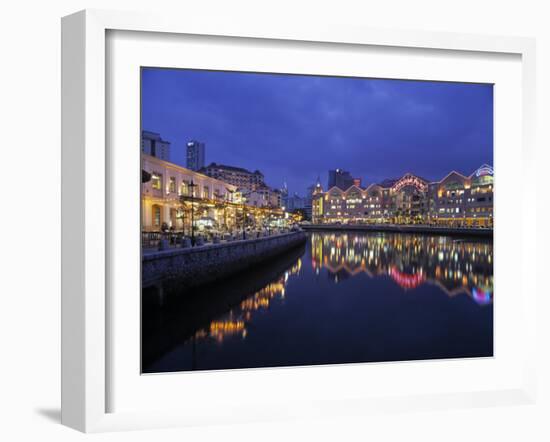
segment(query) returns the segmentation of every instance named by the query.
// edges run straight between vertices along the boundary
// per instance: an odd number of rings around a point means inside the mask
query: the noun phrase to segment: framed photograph
[[[536,392],[534,356],[536,292],[527,257],[534,253],[535,194],[524,185],[534,170],[534,40],[520,38],[347,28],[210,22],[104,11],[85,11],[63,18],[62,305],[62,422],[85,432],[304,417],[365,414],[377,410],[392,411],[532,403]]]

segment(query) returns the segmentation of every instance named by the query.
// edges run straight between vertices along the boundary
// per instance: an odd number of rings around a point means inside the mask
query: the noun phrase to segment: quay
[[[292,249],[306,242],[306,234],[302,231],[298,230],[272,236],[210,244],[189,248],[175,248],[158,251],[144,251],[142,255],[142,287],[148,287],[161,282],[172,281],[183,287],[188,288],[216,281],[251,267]]]
[[[305,224],[300,226],[303,230],[340,231],[361,231],[382,232],[427,234],[451,236],[461,236],[485,238],[493,238],[493,228],[458,227],[419,225],[376,224],[371,225],[367,224]]]

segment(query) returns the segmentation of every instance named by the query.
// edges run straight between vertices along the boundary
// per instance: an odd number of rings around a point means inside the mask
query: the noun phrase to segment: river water
[[[493,356],[493,243],[487,240],[411,234],[344,232],[309,232],[306,244],[252,270],[221,282],[189,291],[176,286],[160,286],[144,289],[142,303],[142,369],[144,373],[221,369],[450,358],[483,357]]]

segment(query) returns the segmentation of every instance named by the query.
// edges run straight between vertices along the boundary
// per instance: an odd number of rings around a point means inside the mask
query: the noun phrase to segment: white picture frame
[[[63,18],[62,25],[62,339],[62,423],[78,430],[89,432],[188,425],[200,423],[241,421],[340,414],[362,414],[381,408],[390,412],[408,409],[453,408],[490,405],[532,403],[536,394],[534,339],[526,342],[524,381],[520,387],[422,395],[391,395],[374,398],[329,397],[306,404],[296,402],[285,407],[275,406],[262,412],[245,413],[255,408],[253,403],[242,403],[235,406],[243,411],[243,418],[234,418],[230,412],[214,417],[198,413],[192,417],[177,409],[133,412],[108,412],[107,399],[111,386],[107,375],[110,359],[108,336],[110,316],[107,288],[109,272],[107,209],[109,203],[107,137],[106,33],[110,31],[137,31],[170,34],[249,38],[291,42],[336,43],[343,45],[366,45],[384,48],[416,48],[474,52],[482,56],[487,53],[512,54],[521,57],[522,93],[521,149],[522,167],[521,176],[526,178],[534,169],[535,41],[527,38],[349,28],[344,26],[275,24],[242,21],[222,22],[203,20],[183,20],[179,17],[157,16],[150,14],[87,10]],[[522,289],[525,293],[520,320],[527,336],[534,337],[536,309],[534,282],[522,277]],[[521,274],[526,272],[526,256],[535,256],[535,230],[522,223]],[[522,188],[520,195],[524,200],[523,220],[535,219],[536,195]],[[530,290],[530,302],[524,300]]]

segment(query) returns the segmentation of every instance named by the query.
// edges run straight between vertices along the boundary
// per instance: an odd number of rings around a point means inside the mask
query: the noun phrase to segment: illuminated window
[[[160,227],[161,223],[161,210],[160,206],[155,206],[157,205],[153,206],[153,225],[156,227]]]
[[[493,176],[488,174],[489,175],[485,175],[474,178],[471,185],[475,186],[492,185],[494,181],[494,180]]]
[[[176,178],[174,177],[170,177],[169,180],[169,192],[171,193],[175,193],[176,191]]]
[[[204,186],[203,189],[203,198],[208,199],[210,198],[210,191],[208,186]]]
[[[161,174],[154,172],[153,172],[151,180],[151,184],[153,189],[160,190],[162,189],[162,174]]]

